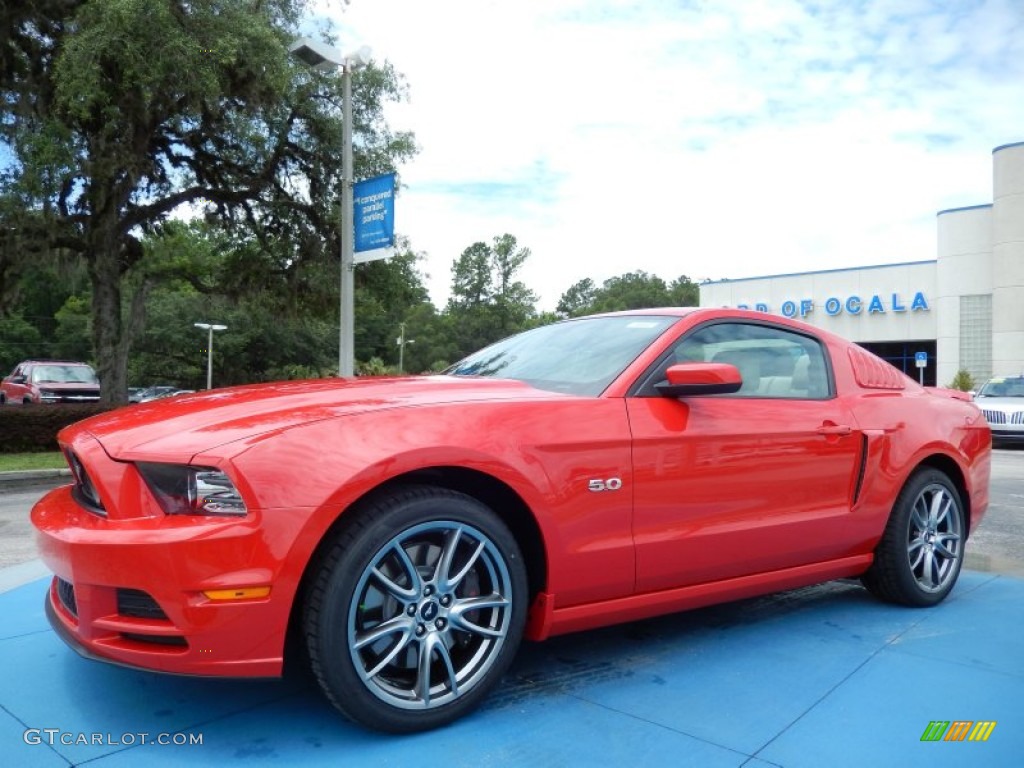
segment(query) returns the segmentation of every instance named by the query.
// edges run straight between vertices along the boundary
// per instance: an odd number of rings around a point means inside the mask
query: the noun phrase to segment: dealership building
[[[997,147],[993,152],[993,202],[989,204],[939,211],[937,218],[937,252],[934,260],[708,282],[700,285],[700,306],[742,307],[797,318],[860,343],[916,379],[923,374],[924,384],[949,384],[960,369],[968,370],[979,383],[992,376],[1024,373],[1024,142]],[[928,357],[924,369],[918,368],[921,352]]]

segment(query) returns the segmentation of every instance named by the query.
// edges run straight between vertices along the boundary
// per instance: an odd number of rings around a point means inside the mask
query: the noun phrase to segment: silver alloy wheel
[[[356,672],[370,691],[387,704],[404,709],[431,709],[447,704],[465,694],[484,678],[501,653],[512,620],[512,581],[502,553],[485,534],[464,522],[434,521],[414,526],[397,535],[375,553],[360,576],[347,620],[348,646]]]
[[[956,577],[963,550],[961,519],[957,501],[946,487],[937,483],[930,483],[919,493],[911,507],[907,554],[911,572],[921,590],[931,593],[940,592]]]

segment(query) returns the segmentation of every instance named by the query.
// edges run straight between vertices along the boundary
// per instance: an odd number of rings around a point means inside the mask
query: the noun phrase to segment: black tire
[[[347,717],[374,729],[398,733],[421,731],[448,724],[477,706],[500,681],[520,645],[528,604],[528,588],[524,561],[514,537],[501,520],[483,504],[461,493],[425,486],[409,486],[351,512],[316,564],[304,604],[303,627],[312,670],[327,698]]]
[[[922,468],[912,474],[898,496],[881,540],[876,548],[874,562],[862,578],[864,585],[876,596],[885,601],[916,607],[932,606],[944,600],[955,584],[963,564],[966,530],[963,503],[959,493],[947,476],[935,468]]]

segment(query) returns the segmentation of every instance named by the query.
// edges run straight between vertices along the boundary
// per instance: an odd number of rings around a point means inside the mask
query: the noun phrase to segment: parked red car
[[[0,382],[0,404],[58,403],[63,402],[78,403],[97,402],[100,398],[100,383],[95,372],[89,365],[79,362],[40,360],[29,360],[18,364],[9,376]]]
[[[875,356],[840,338],[796,321],[741,310],[663,309],[594,316],[542,327],[494,344],[435,377],[291,382],[220,390],[134,406],[85,420],[59,434],[76,481],[45,496],[31,512],[44,562],[56,573],[45,606],[56,631],[84,656],[165,672],[229,676],[279,675],[286,655],[303,647],[326,696],[347,716],[377,729],[408,732],[443,725],[474,707],[501,679],[523,637],[535,639],[846,577],[857,577],[883,600],[914,606],[934,605],[950,592],[961,569],[966,541],[988,506],[991,432],[974,404],[924,388]]]

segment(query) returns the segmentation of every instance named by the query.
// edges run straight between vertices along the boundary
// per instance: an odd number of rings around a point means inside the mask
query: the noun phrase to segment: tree
[[[606,280],[597,294],[593,305],[594,311],[604,312],[664,306],[671,304],[666,283],[661,278],[642,271],[628,273]]]
[[[228,324],[228,332],[218,335],[214,353],[219,384],[328,375],[337,370],[339,284],[336,263],[304,262],[300,269],[280,269],[276,263],[285,257],[264,251],[254,237],[236,243],[221,230],[203,222],[163,224],[158,235],[144,239],[145,258],[134,268],[154,285],[146,306],[156,323],[142,335],[131,358],[131,372],[135,382],[171,382],[196,387],[205,359],[198,355],[200,338],[192,327],[193,320],[206,320]],[[434,312],[416,265],[419,257],[402,241],[399,253],[389,260],[356,265],[356,358],[365,362],[375,357],[386,361],[397,354],[394,342],[400,323],[422,304]]]
[[[23,318],[20,313],[7,316],[0,316],[0,378],[7,376],[11,371],[21,360],[37,356],[42,342],[42,338],[37,328]]]
[[[56,322],[51,349],[53,357],[66,360],[89,360],[91,356],[91,318],[90,303],[87,296],[73,295],[68,297],[54,316]]]
[[[308,263],[337,259],[340,239],[336,194],[339,187],[340,79],[336,73],[315,73],[288,58],[303,0],[194,0],[186,4],[174,0],[42,0],[4,5],[0,15],[0,96],[5,106],[0,135],[15,157],[0,179],[0,252],[9,255],[14,236],[29,254],[59,253],[86,263],[91,284],[93,347],[106,401],[125,397],[128,350],[141,325],[147,281],[136,276],[139,301],[122,301],[129,274],[144,259],[143,237],[154,232],[179,206],[190,205],[231,232],[250,236],[250,251],[266,257],[259,267],[298,275]],[[402,98],[402,82],[389,65],[362,69],[353,79],[357,177],[386,172],[416,151],[410,134],[392,134],[383,120],[383,102]],[[11,257],[0,260],[0,291],[4,290]]]
[[[688,307],[694,307],[699,306],[699,285],[695,283],[686,275],[682,275],[671,282],[668,289],[671,306]]]
[[[399,238],[396,244],[396,255],[386,260],[378,260],[357,266],[355,276],[356,283],[355,300],[356,326],[355,343],[357,360],[368,360],[375,357],[386,363],[399,361],[396,341],[401,325],[418,306],[428,305],[430,314],[434,312],[424,280],[417,266],[422,256],[413,252],[407,239]],[[406,365],[406,370],[414,370]]]
[[[671,306],[697,306],[699,302],[699,287],[683,274],[667,285],[662,278],[643,271],[625,273],[608,279],[598,288],[590,278],[580,280],[563,293],[556,308],[562,317],[577,317],[588,314],[622,310]]]
[[[411,308],[405,318],[407,343],[405,351],[404,368],[406,372],[415,373],[428,371],[437,372],[460,359],[461,355],[452,328],[451,318],[446,314],[438,313],[432,304],[425,302]]]
[[[12,252],[8,261],[7,283],[0,301],[0,330],[0,343],[7,351],[0,355],[0,369],[5,373],[21,359],[54,357],[87,361],[92,360],[88,317],[78,316],[80,309],[89,307],[88,276],[82,264],[64,262],[54,254],[37,255],[32,259],[19,252]]]
[[[527,330],[558,322],[559,322],[563,319],[557,313],[549,311],[545,311],[539,313],[530,319],[525,329]]]
[[[556,311],[564,317],[577,317],[590,313],[598,290],[594,282],[589,278],[584,278],[573,285],[563,293],[556,307]]]
[[[508,233],[494,238],[492,245],[480,241],[471,245],[453,262],[451,296],[446,312],[451,321],[451,331],[456,339],[458,358],[499,339],[524,329],[536,313],[536,295],[515,277],[531,254],[528,248],[519,248],[516,238]]]
[[[528,248],[518,248],[516,238],[508,233],[494,239],[494,244],[491,250],[491,267],[494,278],[494,289],[492,297],[494,304],[501,338],[523,329],[528,321],[535,313],[536,295],[521,281],[514,278],[531,254]]]
[[[476,242],[467,248],[453,264],[452,271],[451,303],[454,308],[465,309],[481,306],[489,302],[493,293],[493,277],[491,271],[491,249],[485,242]]]

